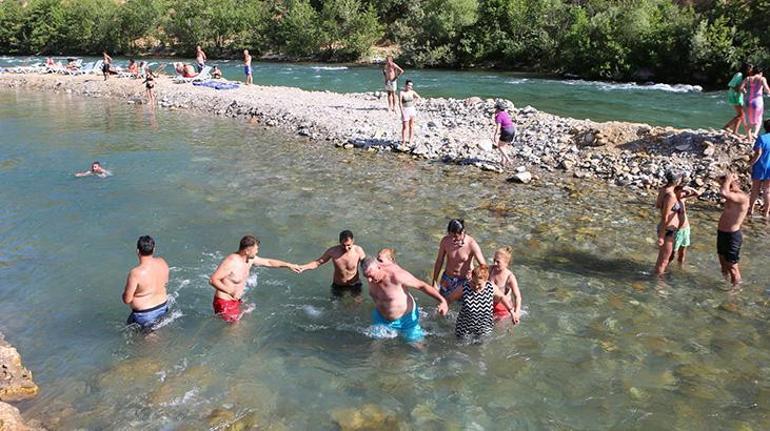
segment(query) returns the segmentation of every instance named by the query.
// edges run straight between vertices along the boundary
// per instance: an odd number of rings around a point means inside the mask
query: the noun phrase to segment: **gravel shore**
[[[509,101],[510,112],[518,128],[518,136],[512,151],[515,167],[504,172],[499,163],[500,155],[491,141],[495,100],[475,98],[462,100],[439,98],[424,99],[417,103],[418,116],[413,146],[400,146],[401,123],[398,115],[387,111],[385,94],[381,92],[346,94],[302,90],[290,87],[244,86],[229,91],[174,83],[170,78],[162,77],[156,80],[157,103],[163,108],[193,110],[255,122],[283,129],[317,142],[348,149],[359,148],[371,151],[394,151],[408,153],[414,157],[468,165],[501,173],[501,178],[525,182],[549,173],[604,180],[611,184],[645,190],[658,186],[665,170],[672,167],[688,171],[691,185],[704,189],[704,199],[718,200],[717,178],[728,169],[746,173],[751,146],[722,131],[710,130],[687,130],[619,122],[604,123],[560,117],[539,111],[529,106],[519,108]],[[96,75],[66,76],[51,74],[5,74],[0,74],[0,87],[13,88],[17,87],[78,94],[91,97],[124,99],[129,103],[144,103],[144,88],[141,81],[127,78],[112,78],[107,81]]]

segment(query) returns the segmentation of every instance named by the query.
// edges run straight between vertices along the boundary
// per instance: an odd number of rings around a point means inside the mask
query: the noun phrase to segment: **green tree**
[[[349,60],[355,60],[368,52],[371,47],[382,34],[382,26],[379,21],[376,13],[372,7],[362,7],[360,0],[328,0],[324,4],[321,14],[323,43],[328,57]]]
[[[285,10],[276,23],[276,33],[278,37],[278,47],[283,53],[294,56],[308,57],[318,53],[325,37],[322,30],[318,24],[320,19],[319,13],[314,9],[308,0],[289,0],[286,4]]]
[[[0,3],[0,49],[5,49],[6,53],[13,54],[26,53],[26,48],[20,38],[21,31],[24,21],[24,12],[20,1],[16,0],[5,0]]]

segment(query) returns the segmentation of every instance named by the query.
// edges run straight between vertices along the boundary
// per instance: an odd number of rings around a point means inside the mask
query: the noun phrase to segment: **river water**
[[[718,272],[713,242],[718,210],[692,205],[693,244],[688,265],[659,283],[650,275],[655,259],[653,197],[632,195],[615,187],[569,181],[528,186],[508,186],[491,173],[413,160],[405,156],[324,148],[232,120],[65,95],[5,90],[0,91],[0,200],[0,329],[20,351],[40,386],[40,396],[19,405],[28,417],[41,419],[56,429],[244,429],[336,429],[365,422],[373,429],[455,430],[563,429],[767,429],[770,425],[770,344],[768,322],[768,227],[757,220],[747,227],[742,265],[746,280],[741,290],[730,291]],[[212,315],[208,275],[246,232],[262,239],[261,255],[301,262],[312,260],[335,241],[339,230],[351,229],[369,254],[384,246],[396,247],[401,265],[424,279],[429,277],[438,242],[450,217],[464,217],[488,258],[497,246],[511,245],[526,312],[519,327],[501,326],[486,345],[461,345],[454,340],[452,320],[435,316],[430,298],[416,293],[428,335],[424,352],[393,339],[372,340],[369,325],[373,303],[329,300],[330,266],[298,275],[279,269],[254,270],[245,299],[253,309],[238,325],[228,325]],[[169,290],[173,298],[172,317],[150,338],[124,328],[128,311],[120,298],[127,270],[136,263],[135,240],[142,234],[152,234],[172,268]],[[98,158],[115,176],[106,179],[72,177]]]
[[[628,121],[684,128],[721,128],[735,113],[726,102],[726,92],[701,92],[691,86],[649,85],[567,80],[504,72],[421,70],[407,70],[399,85],[403,85],[405,78],[415,81],[415,90],[423,96],[462,98],[476,96],[484,98],[508,98],[521,107],[529,105],[546,112],[580,119]],[[264,85],[290,86],[313,90],[344,92],[362,92],[383,90],[383,77],[380,68],[373,66],[355,66],[254,62],[254,83]],[[243,81],[242,62],[231,60],[213,60],[208,63],[219,65],[227,79]],[[43,57],[0,57],[0,67],[27,64],[44,61]],[[146,59],[155,68],[164,63],[166,73],[173,73],[172,63],[181,59]],[[127,59],[118,59],[115,64],[126,67]],[[97,58],[87,58],[83,61],[93,61]],[[57,58],[65,63],[67,58]]]

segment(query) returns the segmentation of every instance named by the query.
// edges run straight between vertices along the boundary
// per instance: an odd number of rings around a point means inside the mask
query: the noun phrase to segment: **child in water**
[[[678,209],[680,217],[680,226],[676,233],[674,247],[669,262],[673,262],[674,258],[678,250],[678,262],[681,267],[684,263],[686,258],[686,251],[690,244],[690,228],[689,221],[687,216],[685,202],[687,199],[699,197],[703,193],[690,187],[683,185],[684,181],[676,186],[674,190],[677,199]]]
[[[510,310],[503,301],[495,300],[494,313],[495,320],[501,320],[506,318],[510,315],[514,325],[519,324],[522,302],[522,298],[515,275],[508,269],[511,262],[512,255],[512,251],[511,247],[502,247],[495,251],[493,263],[490,273],[490,281],[496,285],[503,292],[503,296],[513,303],[513,310]]]
[[[450,302],[462,299],[462,305],[456,321],[455,333],[458,338],[478,340],[491,333],[494,327],[493,306],[495,300],[503,302],[510,312],[513,308],[513,304],[489,279],[489,267],[483,264],[473,269],[471,280],[464,283],[462,289],[457,289],[451,293],[448,299]]]

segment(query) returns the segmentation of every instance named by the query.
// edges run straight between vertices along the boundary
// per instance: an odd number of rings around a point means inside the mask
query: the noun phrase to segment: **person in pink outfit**
[[[764,108],[763,97],[764,92],[770,93],[770,88],[765,77],[764,78],[762,69],[758,67],[754,67],[747,78],[742,83],[739,91],[747,90],[746,97],[746,121],[748,125],[748,141],[753,142],[759,131],[759,127],[762,122]]]

